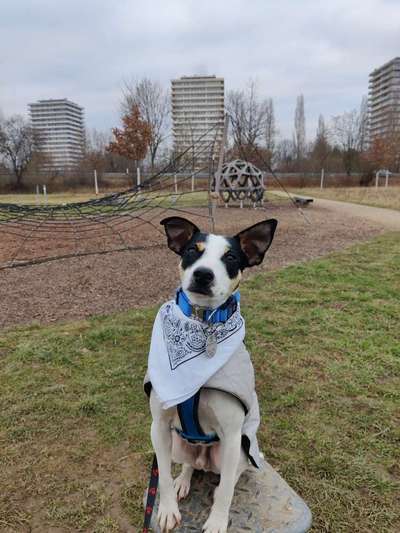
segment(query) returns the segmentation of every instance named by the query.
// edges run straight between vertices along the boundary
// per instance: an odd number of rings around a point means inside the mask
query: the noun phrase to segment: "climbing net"
[[[153,246],[161,246],[160,234],[163,235],[158,221],[165,216],[194,214],[213,223],[213,212],[209,195],[215,149],[217,126],[213,126],[173,159],[162,169],[141,184],[120,192],[110,194],[83,202],[40,206],[0,203],[0,269],[31,265],[37,263],[76,256],[106,253],[125,250],[141,249]],[[204,185],[193,192],[193,185],[200,176]],[[193,170],[193,161],[202,161],[203,163]]]

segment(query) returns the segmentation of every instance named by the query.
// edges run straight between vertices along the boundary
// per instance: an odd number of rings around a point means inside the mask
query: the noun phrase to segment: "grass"
[[[317,188],[307,188],[295,190],[298,194],[303,195],[316,196],[314,197],[349,202],[378,207],[390,208],[400,210],[400,186],[396,186],[385,188],[381,186],[377,189],[374,187],[356,187],[334,188],[327,188],[323,189]]]
[[[242,287],[243,310],[247,321],[247,343],[255,365],[263,423],[258,436],[266,457],[311,507],[314,518],[313,532],[399,532],[400,450],[400,338],[398,324],[400,313],[400,236],[394,233],[319,260],[250,278]],[[142,498],[152,453],[149,438],[150,418],[142,387],[148,345],[155,307],[49,327],[32,326],[6,331],[0,339],[0,531],[59,531],[118,532],[141,526]]]
[[[178,193],[176,196],[173,190],[169,191],[153,192],[143,194],[143,196],[156,198],[156,203],[162,207],[171,205],[171,201],[180,207],[186,206],[193,207],[203,207],[208,205],[208,193],[204,189],[193,192],[186,191],[183,195],[181,190],[178,187]],[[93,193],[53,193],[47,195],[48,205],[56,205],[83,202],[96,198]],[[24,205],[36,205],[37,199],[35,194],[0,194],[0,204],[5,203]],[[277,199],[275,195],[265,192],[265,199],[268,201],[274,201],[274,203],[283,203],[281,199]],[[40,195],[40,205],[45,205],[43,195]],[[99,194],[98,199],[111,193],[109,193]],[[158,194],[165,195],[165,198],[157,197]]]

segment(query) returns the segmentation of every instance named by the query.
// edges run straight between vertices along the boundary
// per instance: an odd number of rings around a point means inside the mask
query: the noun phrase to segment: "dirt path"
[[[389,230],[400,230],[400,212],[393,209],[374,207],[354,203],[323,199],[314,197],[314,205],[317,207],[326,209],[342,215],[349,216],[362,219],[385,226]],[[273,193],[280,197],[287,197],[286,193],[279,191],[273,191]],[[293,194],[292,196],[303,198],[303,196],[298,194]]]
[[[171,297],[179,282],[176,255],[167,249],[164,236],[160,235],[152,228],[151,239],[156,246],[145,249],[66,259],[27,267],[0,270],[0,329],[20,324],[38,323],[42,324],[68,320],[76,320],[95,315],[104,314],[160,303]],[[400,229],[400,213],[394,217],[388,209],[378,209],[335,202],[316,200],[314,205],[304,210],[309,224],[292,205],[276,205],[266,204],[265,210],[242,209],[218,209],[216,232],[231,235],[265,218],[277,217],[279,224],[275,239],[263,265],[247,273],[245,277],[261,270],[269,270],[314,258],[368,239],[389,229]],[[150,238],[149,231],[132,231],[132,236],[138,244],[148,242]],[[189,217],[201,227],[205,227],[204,219],[194,214]],[[376,213],[373,218],[363,217],[364,213]],[[198,215],[204,214],[199,208]]]

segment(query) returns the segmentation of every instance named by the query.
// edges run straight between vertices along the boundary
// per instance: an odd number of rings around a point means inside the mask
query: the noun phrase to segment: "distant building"
[[[224,121],[224,79],[213,76],[185,76],[172,80],[172,111],[174,146],[175,152],[180,153],[189,148],[194,142],[194,149],[189,149],[186,158],[188,160],[192,159],[188,166],[193,168],[206,170],[212,155],[216,153],[222,140]]]
[[[383,137],[387,136],[393,132],[400,129],[400,57],[396,57],[382,66],[374,70],[369,77],[369,136],[371,141],[378,137]]]
[[[37,130],[40,136],[40,147],[44,154],[49,156],[49,161],[45,166],[58,169],[67,169],[76,166],[79,162],[83,155],[85,134],[84,117],[84,111],[82,107],[65,98],[63,99],[48,99],[29,104],[29,110],[32,127]]]

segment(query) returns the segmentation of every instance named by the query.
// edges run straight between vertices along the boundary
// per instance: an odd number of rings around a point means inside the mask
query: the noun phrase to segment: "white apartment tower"
[[[32,127],[39,132],[40,140],[40,147],[44,154],[49,156],[49,162],[44,166],[56,169],[67,169],[76,166],[79,162],[83,155],[85,134],[84,119],[84,111],[82,107],[65,98],[63,99],[54,99],[40,100],[34,103],[29,104],[29,110]]]
[[[395,131],[400,129],[400,57],[396,57],[382,66],[374,70],[369,77],[369,133],[371,141],[378,137],[384,137]]]
[[[203,169],[207,172],[211,157],[218,151],[223,134],[224,120],[224,79],[213,76],[185,76],[172,80],[172,110],[174,149],[177,154],[187,150],[193,143],[195,147],[188,150],[186,160],[192,159],[190,165],[198,170]]]

